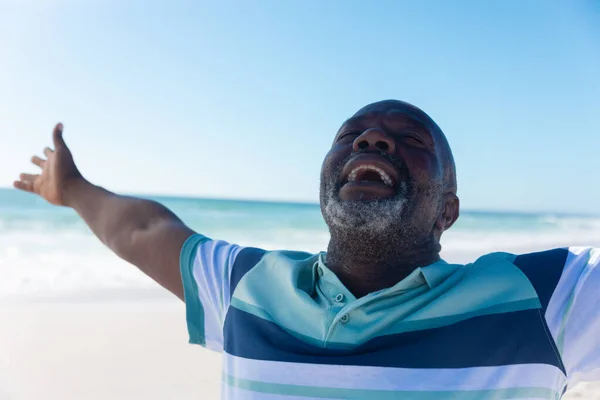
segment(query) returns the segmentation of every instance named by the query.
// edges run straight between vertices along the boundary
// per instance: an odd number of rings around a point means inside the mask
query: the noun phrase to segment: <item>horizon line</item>
[[[163,199],[206,200],[240,202],[248,202],[272,204],[283,204],[307,206],[320,206],[320,202],[313,202],[300,200],[282,199],[249,198],[237,197],[222,197],[206,195],[180,194],[163,194],[135,192],[121,192],[118,194],[135,197]],[[469,213],[484,213],[537,215],[542,214],[550,214],[559,216],[584,217],[592,217],[599,218],[600,214],[596,214],[588,212],[579,212],[546,210],[537,211],[527,210],[493,209],[475,208],[468,208],[461,211]],[[5,190],[19,192],[23,192],[9,186],[0,186],[0,190]]]

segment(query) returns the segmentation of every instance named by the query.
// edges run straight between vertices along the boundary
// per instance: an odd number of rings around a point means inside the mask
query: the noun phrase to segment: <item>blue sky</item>
[[[593,1],[383,1],[371,2],[359,1],[123,1],[0,0],[0,125],[0,186],[9,186],[21,170],[30,170],[29,157],[47,145],[54,122],[65,122],[65,136],[84,175],[97,184],[119,192],[306,201],[317,201],[319,172],[323,158],[340,123],[363,105],[381,99],[396,98],[412,102],[430,114],[447,134],[457,160],[459,188],[463,209],[600,212],[599,161],[600,134],[600,3]]]

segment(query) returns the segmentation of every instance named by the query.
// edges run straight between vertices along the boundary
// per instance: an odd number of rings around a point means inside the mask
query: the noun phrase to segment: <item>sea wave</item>
[[[59,293],[92,289],[137,288],[156,287],[154,283],[135,268],[113,254],[96,239],[82,221],[72,210],[50,206],[35,198],[0,190],[0,296],[6,295],[40,293]],[[159,199],[174,210],[192,228],[209,237],[241,245],[263,248],[268,250],[281,249],[299,250],[314,253],[326,250],[329,239],[329,234],[321,216],[318,205],[305,205],[193,199]],[[442,236],[442,257],[450,262],[467,263],[488,252],[504,251],[518,254],[558,247],[573,246],[600,246],[600,218],[544,213],[539,214],[474,212],[463,212],[456,226]]]
[[[0,281],[0,295],[54,293],[77,290],[123,288],[148,288],[154,286],[153,282],[135,268],[113,254],[88,232],[72,231],[59,232],[21,230],[0,234],[0,270],[3,277]],[[442,255],[449,262],[469,262],[486,253],[498,251],[521,253],[571,245],[600,246],[600,229],[592,230],[571,229],[535,234],[528,232],[497,232],[475,233],[459,230],[447,232],[442,239],[443,248]],[[269,249],[289,249],[306,251],[315,253],[326,249],[329,238],[327,231],[307,231],[285,228],[265,232],[261,235],[233,230],[223,230],[223,235],[211,237],[246,246],[251,246]]]

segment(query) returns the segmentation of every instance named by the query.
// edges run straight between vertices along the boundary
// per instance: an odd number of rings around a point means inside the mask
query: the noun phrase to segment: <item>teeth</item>
[[[376,171],[380,176],[383,182],[388,186],[392,187],[393,185],[392,180],[386,172],[379,168],[375,166],[371,165],[362,165],[355,168],[350,172],[348,179],[349,182],[353,182],[356,181],[358,172],[364,170],[369,170]]]

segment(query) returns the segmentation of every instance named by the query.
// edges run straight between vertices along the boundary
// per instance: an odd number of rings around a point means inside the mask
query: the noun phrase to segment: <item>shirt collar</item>
[[[431,289],[437,286],[456,271],[461,265],[449,264],[442,259],[426,266],[415,269],[413,272],[392,287],[382,290],[388,292],[397,292],[404,291],[420,287],[426,284]],[[337,287],[349,293],[343,284],[335,274],[326,266],[325,259],[325,252],[320,252],[318,258],[318,262],[314,263],[313,275],[315,285],[320,280],[325,281],[329,284]]]
[[[436,287],[444,281],[451,275],[459,269],[460,265],[454,264],[449,264],[443,260],[440,260],[429,265],[424,267],[418,268],[422,273],[429,287],[432,288]]]

